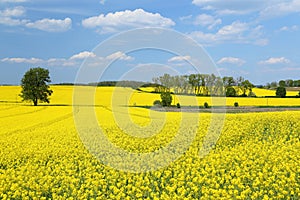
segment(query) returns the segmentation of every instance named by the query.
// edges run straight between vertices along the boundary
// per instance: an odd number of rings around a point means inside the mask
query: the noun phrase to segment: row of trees
[[[254,86],[249,80],[245,80],[242,76],[235,79],[227,76],[222,78],[214,75],[214,74],[208,75],[210,74],[198,74],[182,75],[172,76],[168,74],[164,74],[163,76],[155,77],[151,80],[157,85],[155,88],[155,92],[161,93],[162,92],[169,92],[171,88],[173,89],[175,94],[191,94],[201,96],[210,96],[208,95],[217,96],[233,96],[231,97],[238,96],[252,96],[256,95],[251,91]]]
[[[87,85],[94,86],[113,86],[126,87],[130,87],[134,89],[138,89],[140,87],[147,87],[147,85],[151,85],[152,84],[140,81],[121,80],[119,81],[103,81],[94,83],[90,83]]]
[[[265,87],[268,89],[280,87],[300,87],[300,80],[296,80],[289,79],[285,80],[281,80],[278,82],[275,81],[270,83],[267,83]]]
[[[215,96],[228,96],[232,97],[237,96],[255,96],[251,89],[255,86],[249,81],[239,76],[236,80],[232,77],[218,77],[213,74],[210,75],[206,74],[195,74],[176,76],[172,76],[168,74],[163,74],[165,75],[153,78],[153,83],[147,83],[135,81],[109,81],[97,83],[93,83],[97,86],[118,86],[138,88],[139,87],[155,87],[156,92],[161,93],[162,104],[166,106],[171,105],[172,99],[170,92],[171,88],[174,89],[174,93],[179,94],[190,94],[206,96],[210,95]],[[45,102],[49,103],[49,97],[53,92],[50,88],[49,83],[51,82],[48,69],[39,68],[32,68],[27,71],[21,81],[22,90],[20,95],[24,101],[32,101],[35,107],[39,102]],[[279,81],[279,86],[276,91],[276,96],[281,97],[286,97],[286,87],[292,85],[298,87],[298,81],[290,81]],[[300,91],[299,96],[300,98]]]

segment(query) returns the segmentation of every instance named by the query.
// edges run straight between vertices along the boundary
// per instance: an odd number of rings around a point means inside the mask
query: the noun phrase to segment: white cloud
[[[262,9],[271,2],[270,1],[264,0],[242,0],[244,1],[238,0],[225,0],[227,1],[221,0],[193,0],[193,4],[201,7],[202,9],[207,10],[212,10],[216,12],[218,14],[224,15],[231,14],[238,15],[247,14],[253,12],[258,11]],[[270,0],[273,1],[275,0]]]
[[[225,37],[233,35],[235,35],[237,36],[241,34],[247,30],[249,29],[249,25],[245,23],[242,23],[238,21],[235,22],[234,21],[231,25],[227,25],[221,28],[217,33],[217,35],[221,36],[225,36]]]
[[[44,61],[46,65],[51,66],[61,66],[66,67],[79,66],[80,64],[80,62],[77,62],[73,60],[61,58],[51,58],[46,61]]]
[[[20,6],[12,8],[8,8],[4,10],[0,10],[0,24],[2,24],[10,26],[14,26],[23,25],[27,23],[29,21],[27,20],[16,19],[16,17],[19,17],[24,15],[26,11],[26,9],[24,7]]]
[[[190,19],[194,16],[190,15],[186,15],[188,16],[183,16],[179,18],[181,21],[191,20]]]
[[[106,0],[100,0],[100,4],[104,5]]]
[[[241,66],[242,65],[246,63],[243,59],[238,58],[234,57],[224,57],[220,59],[217,63],[218,64],[222,64],[227,63]]]
[[[187,56],[189,55],[185,56],[175,56],[169,59],[168,58],[168,62],[178,62],[187,61],[191,60],[191,56]]]
[[[300,13],[300,0],[225,0],[227,1],[221,0],[193,0],[192,3],[200,7],[201,9],[206,10],[214,11],[217,15],[241,15],[253,13],[257,13],[260,19],[265,19],[287,15],[293,13]]]
[[[81,52],[70,57],[70,60],[79,59],[83,59],[91,57],[96,57],[96,55],[92,52],[85,51]]]
[[[163,17],[158,13],[153,13],[147,12],[142,9],[137,9],[133,11],[127,10],[113,13],[109,13],[105,15],[103,14],[85,19],[82,21],[82,25],[87,28],[100,28],[99,33],[108,33],[115,32],[126,29],[131,28],[155,27],[170,27],[176,25],[171,19]]]
[[[217,25],[221,24],[222,22],[222,20],[218,18],[217,20],[214,16],[213,16],[205,14],[202,14],[197,16],[194,22],[195,25],[199,25],[204,26],[209,28],[207,29],[211,29]]]
[[[51,58],[47,60],[42,59],[38,58],[24,58],[20,57],[10,58],[5,58],[1,59],[1,62],[15,63],[20,64],[24,63],[27,64],[33,64],[37,65],[37,64],[41,65],[54,66],[64,66],[62,67],[69,66],[79,66],[82,60],[86,58],[90,58],[91,59],[89,62],[95,65],[97,65],[106,62],[110,62],[117,59],[125,61],[130,61],[134,59],[133,57],[129,56],[124,53],[119,51],[109,55],[105,57],[100,57],[95,55],[93,52],[84,51],[77,54],[75,54],[69,58],[68,59],[64,58]]]
[[[39,29],[40,30],[50,32],[64,32],[68,30],[72,27],[72,21],[70,18],[66,18],[62,20],[56,19],[50,19],[47,18],[33,22],[28,23],[27,22],[26,27]]]
[[[22,16],[24,15],[26,11],[24,7],[20,6],[12,8],[8,8],[6,9],[1,11],[0,9],[0,16],[7,17],[17,17]]]
[[[107,60],[118,60],[116,59],[128,61],[133,60],[133,57],[129,56],[122,52],[118,51],[119,52],[116,52],[106,57]]]
[[[47,60],[45,60],[38,58],[28,58],[17,57],[13,58],[5,58],[0,61],[5,62],[21,64],[23,63],[25,64],[40,65],[57,66],[74,66],[80,63],[77,63],[71,60],[62,58],[51,58]]]
[[[97,67],[105,65],[111,63],[113,61],[117,60],[126,61],[130,61],[134,60],[134,57],[129,56],[126,54],[120,51],[118,51],[106,56],[101,56],[89,57],[89,59],[87,63],[87,66],[92,67]]]
[[[27,2],[27,0],[0,0],[0,3],[20,3]]]
[[[30,28],[34,28],[45,31],[50,32],[64,32],[68,30],[72,27],[72,20],[69,18],[61,19],[63,20],[57,19],[47,19],[47,18],[35,21],[36,22],[30,22],[30,20],[22,19],[20,19],[20,17],[25,15],[26,11],[25,7],[20,6],[12,8],[8,8],[4,10],[0,10],[0,24],[8,25],[9,26],[24,26]]]
[[[17,57],[13,58],[4,58],[0,61],[3,62],[5,62],[21,64],[23,63],[27,64],[40,65],[57,66],[74,66],[79,63],[77,63],[72,60],[68,59],[60,58],[51,58],[47,60],[45,60],[38,58],[28,58]]]
[[[205,33],[201,31],[196,31],[189,33],[189,36],[200,42],[200,44],[204,44],[209,45],[214,44],[219,42],[219,40],[216,34],[209,33]]]
[[[17,63],[24,63],[35,64],[42,63],[43,61],[42,59],[34,58],[5,58],[0,61],[4,62]]]
[[[285,26],[281,28],[280,27],[280,31],[288,31],[289,29],[289,27]]]
[[[189,33],[189,36],[200,42],[201,44],[206,45],[211,45],[215,44],[228,42],[241,43],[249,43],[257,45],[266,45],[269,41],[263,37],[262,31],[263,27],[259,25],[253,28],[251,24],[239,22],[240,21],[236,21],[232,23],[233,24],[223,26],[215,33],[205,33],[201,31],[196,31]]]
[[[10,26],[14,26],[23,25],[27,23],[29,21],[27,20],[23,20],[15,19],[8,17],[0,17],[0,24],[2,24]]]
[[[296,25],[292,26],[288,27],[290,26],[284,26],[279,29],[279,31],[298,31],[299,29],[300,28]]]
[[[274,1],[277,3],[274,3],[261,10],[260,15],[261,18],[266,18],[277,17],[287,15],[293,13],[299,13],[300,11],[300,1],[298,0],[287,0],[285,1]]]
[[[282,64],[286,64],[290,63],[290,60],[284,57],[274,57],[270,58],[268,60],[260,61],[259,64],[264,65],[269,65]]]

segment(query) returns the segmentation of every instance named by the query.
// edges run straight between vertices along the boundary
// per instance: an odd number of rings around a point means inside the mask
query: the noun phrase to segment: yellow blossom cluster
[[[100,126],[107,139],[115,146],[126,151],[140,154],[156,151],[173,142],[172,150],[177,151],[183,143],[189,143],[188,148],[183,151],[177,159],[158,169],[142,172],[124,171],[115,168],[90,152],[81,139],[74,121],[74,116],[80,113],[81,106],[78,112],[72,106],[72,87],[56,86],[50,103],[35,107],[25,103],[20,103],[15,94],[19,91],[19,87],[0,87],[0,199],[300,199],[300,111],[234,114],[227,114],[219,137],[206,156],[201,157],[200,153],[209,129],[221,128],[211,122],[213,114],[207,113],[198,114],[199,118],[195,126],[186,123],[181,124],[185,117],[192,122],[194,115],[169,112],[163,113],[135,107],[125,108],[122,101],[128,101],[132,104],[149,105],[149,101],[159,97],[154,94],[133,93],[128,89],[124,88],[124,95],[117,99],[112,99],[113,88],[97,88],[95,98],[96,104],[94,109]],[[183,134],[182,143],[174,142],[181,127],[190,127],[192,131],[186,130]],[[144,130],[145,138],[130,134],[130,130]],[[121,162],[122,157],[115,157],[111,161]],[[152,164],[157,166],[162,160],[158,160]],[[142,168],[143,163],[135,163]],[[94,130],[89,130],[92,137]],[[98,152],[106,156],[105,152]],[[8,93],[6,99],[4,93]],[[186,142],[191,139],[191,143]]]

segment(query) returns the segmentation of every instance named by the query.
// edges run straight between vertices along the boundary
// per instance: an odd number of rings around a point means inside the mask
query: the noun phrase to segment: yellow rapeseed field
[[[260,97],[267,96],[276,96],[276,90],[265,89],[259,88],[253,88],[253,92],[257,95],[256,96]],[[287,94],[285,95],[290,96],[294,96],[298,95],[299,92],[297,91],[287,91]]]
[[[211,146],[211,151],[204,157],[199,155],[209,129],[216,129],[221,128],[212,122],[212,114],[208,113],[182,115],[174,112],[164,113],[136,107],[126,107],[128,101],[130,105],[152,105],[154,100],[159,99],[159,95],[134,91],[127,88],[119,88],[116,93],[114,88],[106,87],[96,88],[94,112],[100,127],[108,140],[117,147],[126,151],[139,154],[157,151],[172,142],[171,150],[177,151],[183,144],[190,140],[190,144],[180,156],[168,165],[158,169],[137,173],[115,168],[113,163],[105,163],[98,159],[82,142],[82,136],[78,132],[79,125],[75,123],[75,117],[90,105],[78,105],[72,106],[73,86],[51,86],[54,92],[50,104],[41,104],[35,107],[28,103],[21,103],[18,94],[21,89],[17,86],[0,86],[0,199],[201,199],[300,199],[300,111],[294,111],[259,113],[227,114],[217,143]],[[300,105],[300,99],[231,98],[227,98],[226,104],[232,106],[234,102],[238,101],[240,105],[250,106],[261,105]],[[212,101],[207,97],[200,97],[195,100],[193,97],[177,97],[174,102],[181,100],[181,104],[186,106],[200,104]],[[122,155],[111,156],[108,152],[96,152],[111,162],[117,162],[119,167],[127,164],[122,162]],[[181,138],[183,143],[175,143],[180,127],[183,127],[183,133],[185,137]],[[97,141],[97,135],[92,128],[87,134],[91,134],[90,141]],[[88,117],[82,121],[82,125],[90,123]],[[153,166],[157,165],[162,160],[153,161]],[[195,124],[179,123],[185,120]],[[146,135],[152,131],[158,134]],[[195,115],[199,117],[195,123]],[[142,134],[148,136],[143,139]],[[130,135],[132,130],[135,135]],[[83,92],[82,98],[86,98]]]
[[[257,96],[257,98],[251,98],[229,97],[226,98],[226,106],[233,106],[235,102],[238,102],[240,106],[300,106],[300,98],[292,98],[288,99],[280,98],[264,98],[264,96],[275,96],[276,90],[271,90],[256,88],[254,88],[253,91]],[[139,92],[135,94],[136,98],[130,103],[136,102],[139,105],[144,104],[151,105],[155,99],[160,99],[159,95],[152,94]],[[219,105],[223,105],[223,100],[219,101],[218,98],[215,98],[215,103],[212,103],[211,97],[197,97],[197,104],[202,106],[206,101],[210,105],[218,106]],[[191,101],[194,97],[183,96],[180,103],[185,106],[195,106],[195,102]],[[287,91],[287,96],[296,96],[300,92],[294,91]],[[154,88],[141,88],[142,90],[147,92],[154,91]],[[175,101],[173,101],[173,104],[179,102],[175,96]]]

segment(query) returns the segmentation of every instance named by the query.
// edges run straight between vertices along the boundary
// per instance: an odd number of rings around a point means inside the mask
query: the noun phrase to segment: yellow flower
[[[245,199],[249,198],[258,199],[284,199],[292,195],[295,199],[300,198],[300,185],[297,181],[300,171],[299,167],[300,163],[299,154],[300,113],[296,111],[260,113],[227,114],[222,133],[218,139],[216,144],[206,157],[200,158],[199,153],[209,127],[215,129],[211,124],[211,114],[205,113],[200,113],[200,121],[196,131],[196,136],[190,146],[178,159],[161,169],[144,173],[123,172],[105,164],[92,155],[84,145],[79,137],[74,121],[72,106],[29,106],[25,103],[4,103],[14,101],[21,88],[14,86],[0,87],[0,199],[40,199],[44,198],[61,199],[207,199]],[[106,87],[98,87],[95,96],[97,104],[95,111],[100,125],[110,142],[119,148],[136,153],[148,153],[161,149],[173,141],[180,126],[181,114],[169,112],[165,116],[165,122],[162,126],[154,120],[165,114],[134,107],[127,108],[122,106],[126,98],[118,97],[114,105],[112,99],[114,88]],[[158,94],[138,92],[132,89],[124,88],[119,88],[123,95],[127,96],[130,105],[151,105],[155,99],[159,98]],[[73,87],[63,86],[53,86],[54,94],[51,100],[52,105],[72,105],[72,93]],[[227,104],[232,105],[236,100],[241,105],[264,105],[266,98],[227,98]],[[269,105],[299,105],[299,99],[269,99]],[[140,133],[150,133],[153,129],[155,134],[145,138],[141,138],[130,135],[153,123],[151,127]],[[173,145],[171,149],[175,151],[177,146],[180,146],[190,138],[185,137],[181,142]],[[120,121],[115,120],[113,109],[120,111]],[[182,106],[187,105],[191,102],[191,97],[185,96]],[[198,102],[206,101],[210,103],[209,97],[197,97]],[[97,136],[93,130],[89,130],[92,142]],[[122,162],[123,157],[120,156],[111,161],[126,164]],[[99,152],[103,157],[110,156],[106,151]],[[182,129],[190,131],[184,123]],[[135,164],[144,164],[137,160]],[[125,118],[128,112],[130,117]],[[153,165],[158,164],[158,159]],[[207,138],[212,139],[212,135]]]

